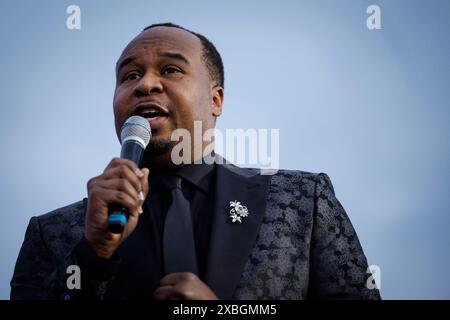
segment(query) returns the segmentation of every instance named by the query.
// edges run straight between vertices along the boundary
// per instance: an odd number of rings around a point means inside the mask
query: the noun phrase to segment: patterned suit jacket
[[[203,281],[222,299],[380,299],[378,289],[368,289],[366,284],[370,275],[367,271],[368,264],[354,229],[345,211],[336,197],[329,177],[323,173],[317,174],[300,171],[279,170],[275,175],[261,175],[258,169],[241,168],[228,164],[216,166],[215,207],[206,275]],[[80,201],[38,217],[31,218],[18,258],[11,284],[11,299],[58,299],[70,297],[71,291],[67,287],[67,266],[78,263],[73,250],[83,237],[87,199]],[[132,253],[139,238],[134,239],[132,234],[118,249],[122,258],[123,271],[113,278],[100,281],[92,281],[94,298],[117,299],[134,297],[137,290],[152,297],[152,292],[145,292],[145,265],[152,262],[145,260],[145,253]],[[230,203],[236,199],[246,206],[250,214],[242,223],[233,223],[229,217]]]

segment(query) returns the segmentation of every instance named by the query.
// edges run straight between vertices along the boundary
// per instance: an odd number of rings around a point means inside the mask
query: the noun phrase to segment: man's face
[[[146,150],[143,161],[167,161],[171,149],[176,142],[172,142],[170,138],[173,131],[178,128],[188,129],[193,139],[194,121],[202,121],[203,131],[214,127],[214,120],[221,112],[223,97],[223,89],[212,81],[202,57],[203,48],[200,40],[194,35],[186,31],[171,27],[155,27],[143,32],[130,42],[123,52],[117,63],[116,76],[116,87],[113,101],[116,132],[119,138],[122,125],[131,115],[140,115],[147,118],[151,126],[153,135],[150,143]]]

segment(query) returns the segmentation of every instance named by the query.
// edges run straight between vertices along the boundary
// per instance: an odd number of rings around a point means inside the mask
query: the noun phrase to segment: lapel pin
[[[230,213],[230,217],[233,223],[237,222],[242,223],[242,219],[248,216],[249,214],[247,207],[242,205],[241,203],[236,200],[234,201],[230,201],[230,205],[231,209],[229,212]]]

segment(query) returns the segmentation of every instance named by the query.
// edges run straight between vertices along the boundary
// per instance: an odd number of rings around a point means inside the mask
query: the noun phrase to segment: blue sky
[[[450,284],[448,278],[450,230],[450,155],[449,150],[450,84],[450,1],[370,1],[360,0],[338,1],[311,0],[307,1],[42,1],[3,1],[0,16],[0,31],[2,47],[0,51],[0,115],[3,123],[0,129],[0,198],[3,208],[0,230],[0,298],[7,299],[14,264],[30,217],[41,214],[86,197],[86,180],[99,174],[110,160],[121,152],[113,126],[112,100],[115,82],[114,65],[123,48],[142,28],[153,23],[171,21],[203,34],[215,44],[223,57],[225,68],[225,101],[223,113],[217,124],[218,128],[275,128],[280,130],[280,167],[326,173],[330,176],[338,197],[353,222],[370,263],[381,267],[381,292],[385,299],[450,299]],[[76,3],[81,9],[81,30],[67,30],[66,25],[66,7]],[[366,9],[371,3],[381,7],[381,30],[368,30]]]

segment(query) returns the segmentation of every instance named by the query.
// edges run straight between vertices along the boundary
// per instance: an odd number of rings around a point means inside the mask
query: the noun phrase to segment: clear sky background
[[[112,100],[115,82],[114,65],[123,48],[142,28],[153,23],[171,21],[203,34],[215,44],[223,57],[225,68],[225,105],[217,128],[280,128],[280,167],[328,173],[333,183],[338,197],[353,222],[370,263],[381,267],[381,294],[386,299],[450,299],[449,263],[450,219],[450,157],[449,148],[450,126],[450,1],[362,0],[326,1],[2,1],[0,13],[0,151],[0,199],[2,207],[0,230],[0,298],[9,299],[9,283],[29,218],[85,198],[88,179],[101,173],[108,162],[121,151],[113,125]],[[66,25],[66,7],[75,3],[81,7],[81,30],[67,30]],[[371,3],[381,7],[381,30],[368,30],[366,9]]]

